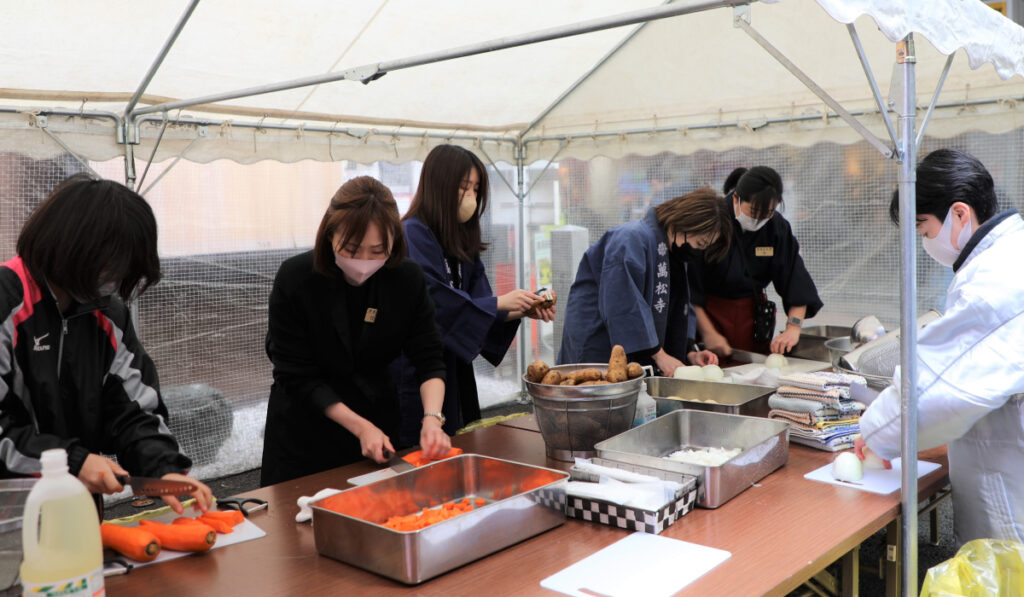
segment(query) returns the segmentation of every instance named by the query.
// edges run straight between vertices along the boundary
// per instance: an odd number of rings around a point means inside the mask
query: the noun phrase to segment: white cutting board
[[[246,541],[263,537],[266,533],[247,518],[245,521],[235,526],[232,533],[224,534],[218,533],[214,545],[210,548],[213,550]],[[140,562],[128,557],[118,555],[118,557],[137,567],[141,567],[169,560],[192,555],[201,555],[206,552],[185,552],[163,549],[156,558],[149,562]],[[153,518],[152,520],[169,523],[179,516],[171,512]],[[107,565],[104,570],[123,570],[123,567],[115,565]],[[189,509],[185,513],[193,518],[197,515]]]
[[[730,552],[651,534],[636,532],[541,581],[542,587],[576,597],[591,597],[595,594],[610,597],[669,597],[729,558]]]
[[[808,479],[880,494],[889,494],[901,488],[901,459],[897,458],[892,461],[893,468],[889,470],[883,469],[865,469],[863,478],[856,483],[840,481],[834,478],[831,471],[832,467],[831,463],[808,473],[803,476]],[[917,476],[920,478],[940,468],[940,464],[919,460],[917,466]]]

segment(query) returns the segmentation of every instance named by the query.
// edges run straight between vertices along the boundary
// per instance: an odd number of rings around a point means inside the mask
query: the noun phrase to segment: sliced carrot
[[[475,502],[477,506],[482,506],[486,504],[486,500],[483,498],[476,498]]]
[[[233,526],[240,524],[245,521],[245,517],[240,511],[236,510],[218,511],[211,510],[203,514],[202,517],[222,520]]]
[[[178,551],[205,551],[210,549],[216,541],[216,532],[208,526],[204,524],[181,523],[176,525],[147,520],[143,520],[139,524],[155,535],[163,548]]]
[[[198,521],[209,526],[219,533],[224,534],[233,533],[233,528],[231,524],[225,521],[219,519],[208,517],[205,514],[197,518]]]
[[[103,523],[100,527],[103,546],[112,549],[125,556],[140,562],[150,562],[160,554],[161,546],[156,536],[144,529],[137,527],[130,527],[108,523]]]

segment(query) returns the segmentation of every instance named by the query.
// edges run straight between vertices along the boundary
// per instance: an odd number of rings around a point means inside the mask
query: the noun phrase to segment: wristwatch
[[[437,418],[440,422],[443,426],[446,422],[446,417],[440,412],[424,412],[424,418],[430,416]]]
[[[795,325],[799,327],[802,325],[803,319],[794,316],[790,316],[787,321],[790,325],[791,324]]]

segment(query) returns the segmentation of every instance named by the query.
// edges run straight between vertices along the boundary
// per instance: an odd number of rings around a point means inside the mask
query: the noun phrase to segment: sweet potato
[[[605,378],[610,382],[615,383],[626,381],[629,379],[627,372],[627,358],[624,348],[620,345],[615,345],[612,349],[609,361],[608,371]]]
[[[555,370],[549,370],[545,375],[540,382],[541,384],[550,385],[559,385],[563,380],[563,376],[559,371]]]
[[[528,366],[526,377],[528,381],[535,383],[541,382],[550,369],[546,363],[542,361],[535,361]]]
[[[139,523],[141,527],[155,535],[163,548],[178,551],[208,551],[216,541],[216,532],[205,524],[166,524],[158,521],[144,520]]]
[[[574,384],[578,385],[587,381],[596,381],[604,379],[604,374],[600,369],[592,368],[587,368],[568,373],[566,377],[573,380]]]
[[[110,548],[122,555],[140,562],[150,562],[159,555],[161,548],[160,543],[155,535],[142,528],[136,527],[130,527],[108,523],[102,523],[100,527],[102,543],[103,547]]]
[[[630,362],[627,366],[627,374],[630,379],[634,379],[638,377],[642,377],[644,373],[642,366],[638,363],[634,362]]]

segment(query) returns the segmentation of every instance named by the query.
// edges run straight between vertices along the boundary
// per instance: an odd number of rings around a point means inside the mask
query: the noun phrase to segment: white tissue
[[[321,490],[312,496],[302,496],[298,498],[297,503],[299,510],[295,518],[296,522],[305,522],[311,520],[312,514],[311,503],[341,492],[341,490],[326,488]]]

